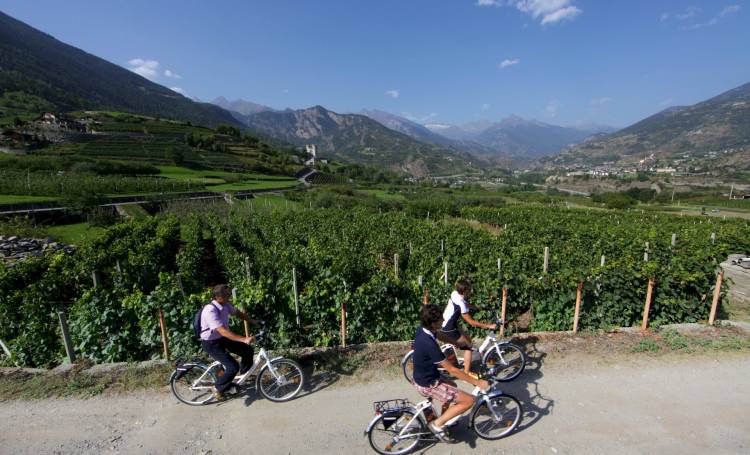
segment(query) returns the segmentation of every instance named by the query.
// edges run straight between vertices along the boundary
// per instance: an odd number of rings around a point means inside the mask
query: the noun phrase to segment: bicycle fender
[[[279,356],[269,359],[269,363],[273,363],[273,362],[281,359],[285,359],[284,358],[283,356]]]
[[[178,365],[171,375],[170,380],[175,379],[173,380],[178,380],[181,378],[196,366],[200,363],[192,363],[185,363]]]
[[[370,422],[364,432],[365,437],[372,429],[376,422],[379,418],[381,416],[377,415],[370,421]]]

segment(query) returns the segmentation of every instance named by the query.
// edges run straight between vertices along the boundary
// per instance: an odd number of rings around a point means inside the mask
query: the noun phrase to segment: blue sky
[[[241,1],[231,2],[130,0],[126,2],[25,0],[17,1],[0,0],[1,10],[65,42],[140,73],[168,87],[176,87],[193,97],[209,101],[220,95],[230,99],[241,98],[279,108],[297,108],[320,104],[339,113],[374,107],[425,122],[460,123],[482,119],[497,120],[513,113],[560,125],[595,122],[623,127],[669,106],[695,103],[750,81],[750,4],[742,1],[504,0],[409,0]]]

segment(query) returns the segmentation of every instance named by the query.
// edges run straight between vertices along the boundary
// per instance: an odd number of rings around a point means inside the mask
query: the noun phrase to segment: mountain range
[[[537,120],[528,120],[516,115],[512,115],[498,122],[482,121],[470,123],[461,126],[441,124],[429,124],[425,126],[432,131],[445,137],[469,143],[479,144],[483,149],[482,155],[511,157],[527,161],[554,154],[573,144],[580,143],[595,135],[615,131],[615,128],[604,125],[586,125],[579,127],[565,127],[548,124]]]
[[[332,159],[347,163],[358,163],[376,166],[384,166],[394,170],[399,170],[420,177],[430,174],[453,173],[476,169],[479,161],[470,155],[438,144],[420,141],[411,136],[389,128],[366,116],[357,114],[342,114],[331,111],[321,106],[314,106],[309,108],[296,110],[288,109],[282,111],[266,110],[245,116],[245,125],[260,136],[274,139],[297,145],[315,144],[321,157]]]
[[[227,111],[211,104],[195,102],[174,91],[153,82],[133,72],[57,40],[53,37],[0,12],[0,92],[19,92],[35,97],[58,111],[91,110],[107,110],[122,111],[160,117],[175,118],[209,126],[214,126],[221,123],[239,125],[238,121]]]
[[[672,161],[683,159],[692,159],[707,155],[722,159],[713,160],[713,165],[725,164],[750,170],[750,82],[705,101],[689,106],[671,107],[612,134],[571,147],[558,156],[546,161],[550,165],[570,165],[605,161],[619,163],[634,163],[653,156],[654,160]]]

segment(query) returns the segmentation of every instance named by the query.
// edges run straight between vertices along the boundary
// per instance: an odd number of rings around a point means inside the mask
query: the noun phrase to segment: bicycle
[[[478,350],[480,354],[482,367],[487,368],[497,367],[497,380],[502,382],[511,381],[520,375],[525,368],[526,358],[523,350],[508,339],[498,339],[495,330],[487,330],[487,335]],[[449,360],[456,362],[459,368],[463,368],[463,357],[458,355],[455,344],[446,343],[441,346],[441,350]],[[401,364],[403,373],[408,382],[413,382],[413,350],[410,350],[402,359]],[[495,321],[499,329],[503,321],[496,317]],[[440,368],[441,372],[445,374],[445,370]]]
[[[405,454],[415,449],[419,443],[432,443],[440,441],[428,427],[428,423],[437,417],[432,404],[432,398],[428,398],[416,404],[412,404],[406,399],[396,399],[373,402],[375,415],[364,432],[372,448],[381,455],[396,455]],[[450,427],[455,426],[463,416],[469,416],[468,428],[472,430],[480,437],[487,440],[497,440],[507,436],[517,428],[522,418],[523,410],[519,401],[514,397],[505,393],[497,387],[499,381],[494,376],[494,372],[490,367],[487,379],[491,384],[487,392],[475,387],[471,393],[478,398],[472,408],[448,421],[444,426],[446,433],[450,433]]]
[[[299,394],[304,384],[305,377],[302,369],[297,362],[280,356],[271,358],[262,346],[254,359],[253,367],[243,374],[236,376],[233,380],[233,384],[239,388],[255,373],[259,371],[255,380],[255,388],[265,398],[275,402],[282,402],[291,400]],[[186,404],[195,406],[207,404],[214,400],[213,394],[216,377],[223,372],[222,364],[216,361],[208,365],[200,361],[194,361],[178,364],[170,377],[170,387],[172,392],[178,400]],[[260,344],[266,338],[265,323],[262,323],[261,331],[255,336],[256,343]]]

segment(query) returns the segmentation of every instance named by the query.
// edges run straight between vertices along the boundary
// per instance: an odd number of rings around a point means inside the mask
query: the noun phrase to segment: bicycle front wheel
[[[519,347],[510,343],[503,343],[493,346],[485,355],[483,361],[484,365],[489,368],[494,366],[496,371],[495,378],[499,381],[509,381],[514,379],[520,375],[524,370],[526,361],[524,351]]]
[[[368,432],[368,439],[371,446],[378,453],[384,455],[394,455],[405,454],[413,450],[420,441],[421,434],[427,432],[421,421],[410,411],[405,411],[399,416],[380,415]]]
[[[175,371],[170,378],[170,387],[172,392],[177,399],[183,403],[195,406],[205,404],[212,400],[214,391],[215,377],[213,371],[209,371],[207,366],[200,364],[196,364],[191,366],[188,370],[183,372]]]
[[[281,402],[290,400],[299,394],[304,384],[304,374],[300,365],[289,359],[278,359],[263,368],[258,376],[257,383],[257,389],[265,398],[275,402]]]
[[[505,437],[517,428],[521,420],[523,412],[520,402],[512,396],[503,394],[489,399],[490,406],[486,400],[480,404],[473,412],[471,418],[471,426],[478,436],[484,439],[495,440]]]

